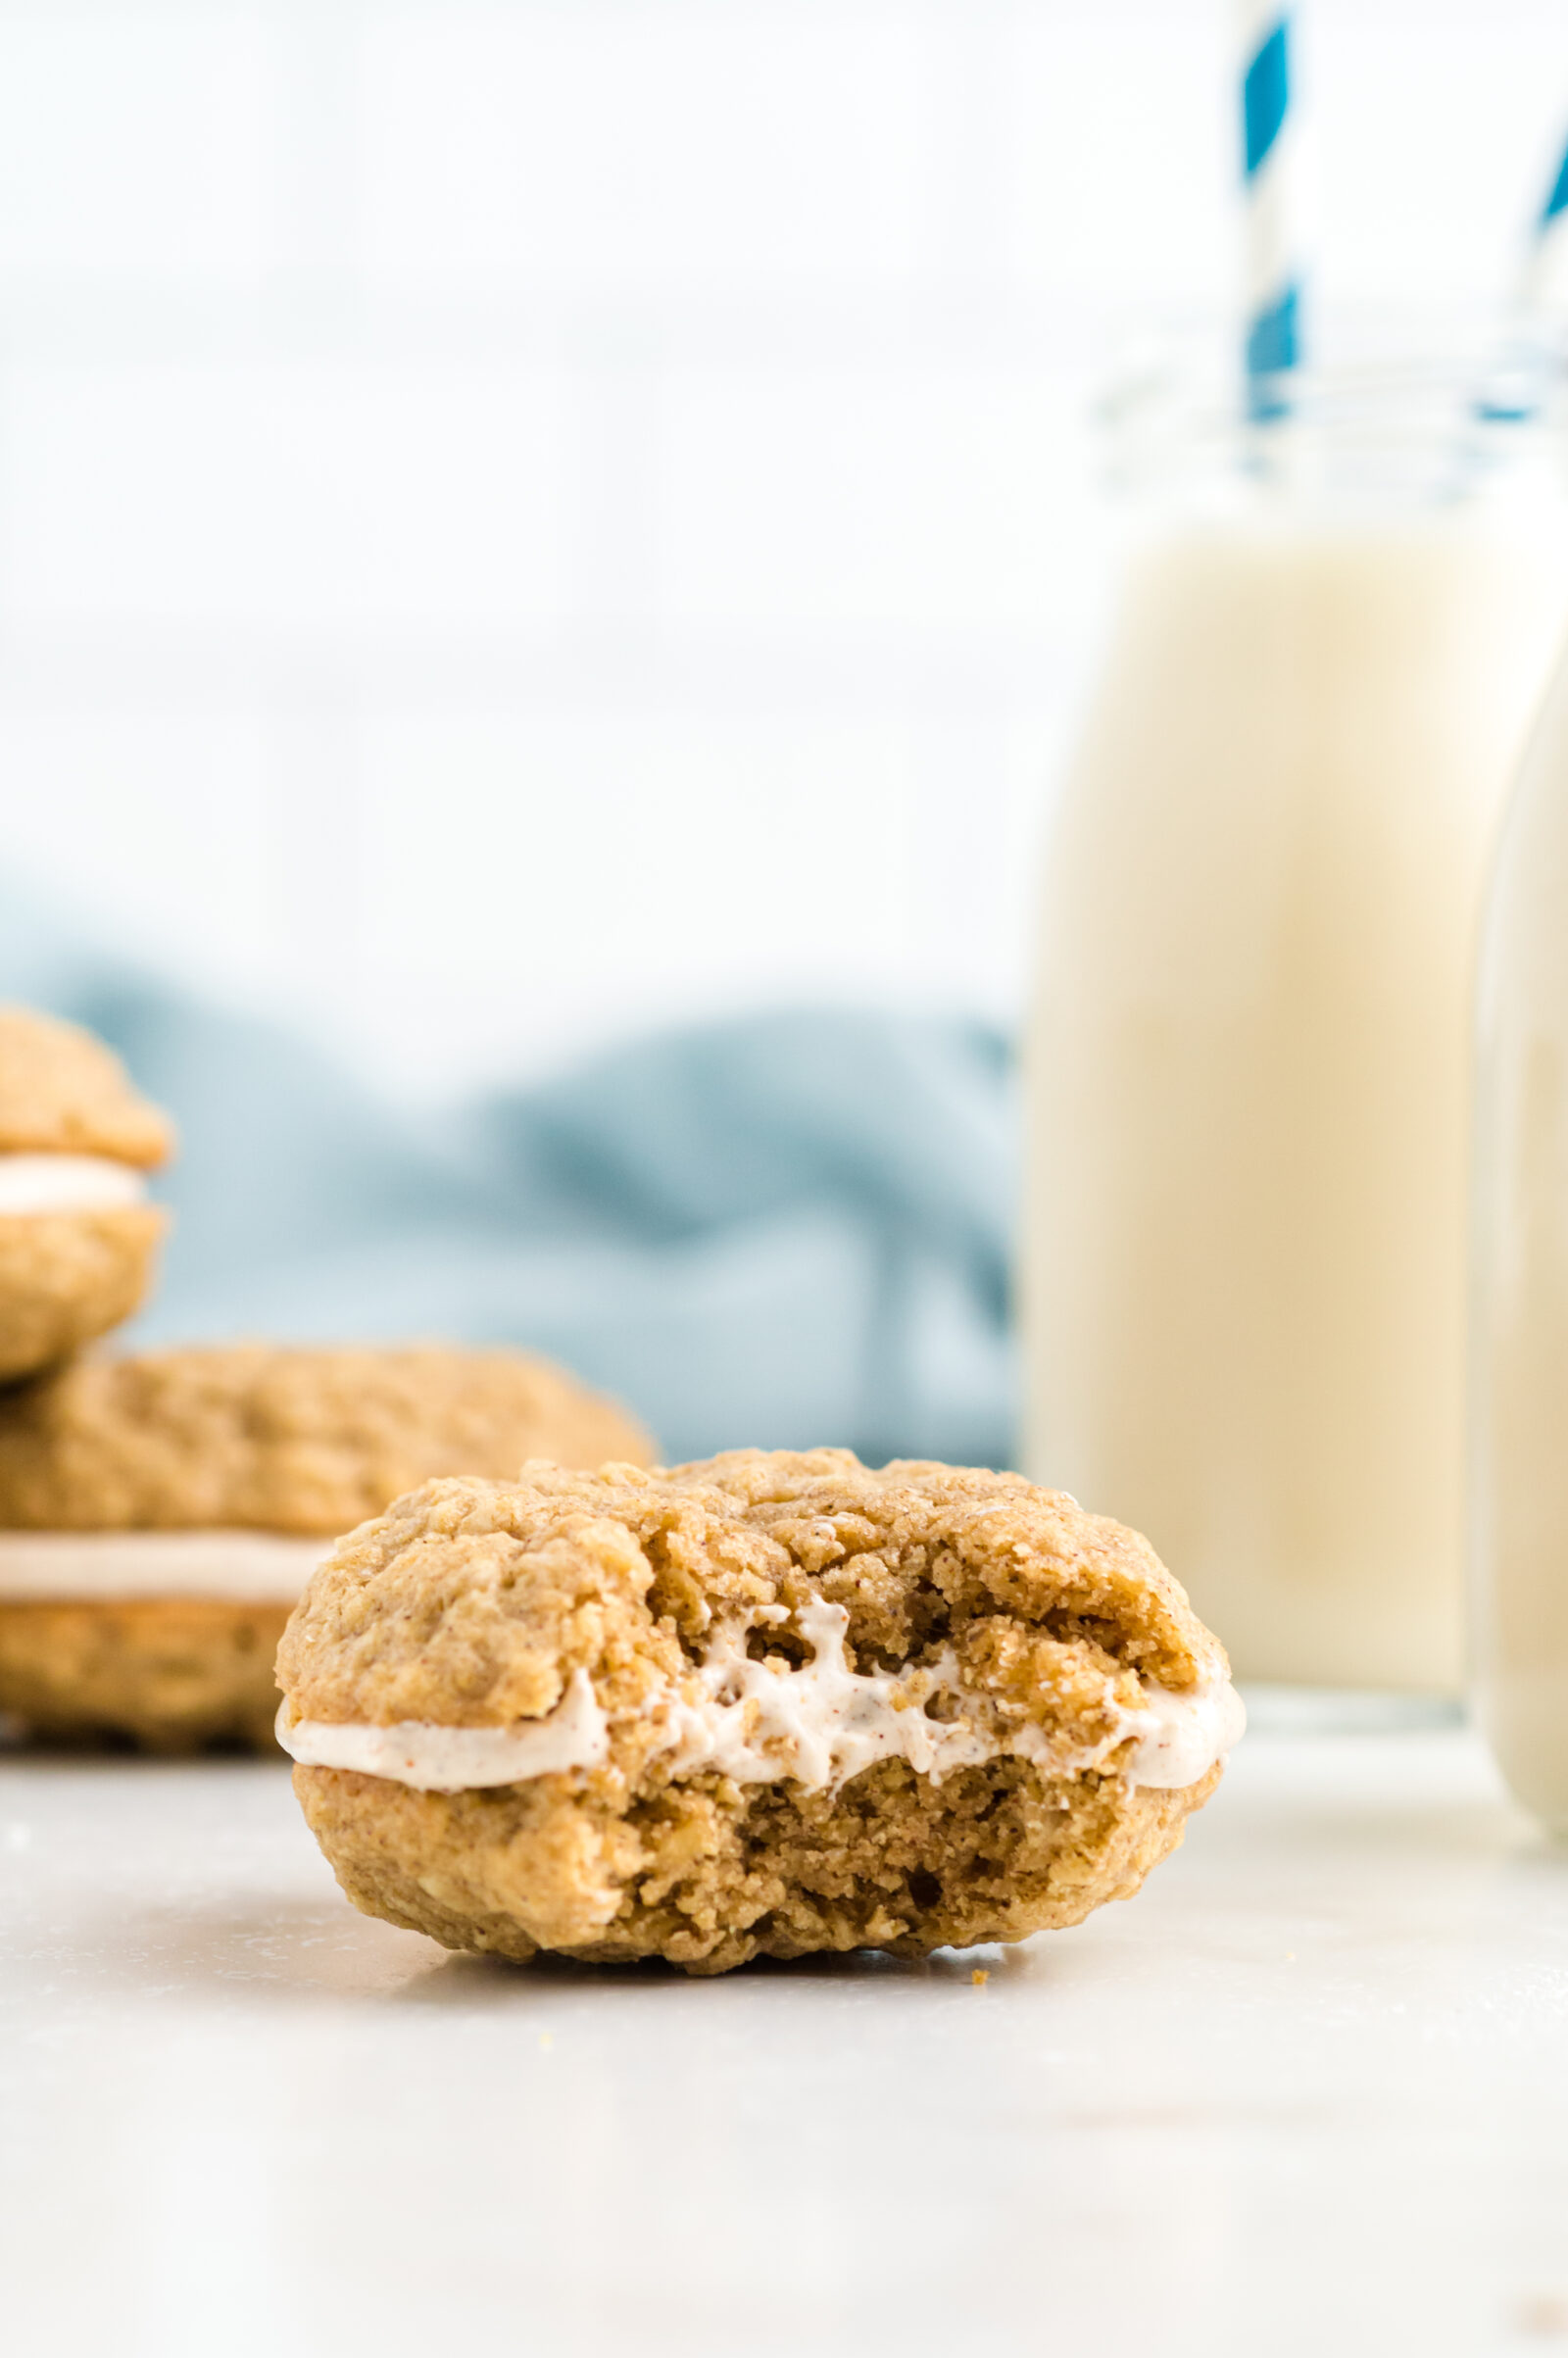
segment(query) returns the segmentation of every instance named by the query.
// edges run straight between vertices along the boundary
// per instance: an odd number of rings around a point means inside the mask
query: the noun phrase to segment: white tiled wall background
[[[1111,341],[1148,318],[1222,307],[1233,276],[1234,71],[1223,0],[0,0],[0,866],[177,971],[309,1018],[391,1083],[421,1089],[548,1064],[602,1037],[683,1014],[839,995],[1013,1013],[1026,959],[1028,872],[1082,649],[1099,535],[1082,421],[1086,391]],[[1558,0],[1319,0],[1302,30],[1319,148],[1319,279],[1337,297],[1489,302],[1568,127],[1568,24]]]

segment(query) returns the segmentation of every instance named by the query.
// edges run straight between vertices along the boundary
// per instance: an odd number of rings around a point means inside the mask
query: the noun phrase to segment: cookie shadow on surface
[[[122,1728],[96,1724],[74,1726],[38,1726],[0,1711],[0,1768],[87,1769],[133,1769],[137,1767],[220,1767],[233,1763],[268,1764],[287,1772],[293,1764],[270,1735],[247,1736],[231,1733],[180,1742],[150,1743]]]
[[[716,1991],[760,1984],[862,1986],[877,1983],[974,1985],[1039,1961],[1036,1942],[1004,1948],[989,1943],[964,1950],[941,1949],[919,1959],[901,1958],[876,1949],[814,1953],[788,1961],[760,1956],[719,1975],[694,1976],[662,1958],[651,1957],[630,1962],[596,1964],[543,1951],[528,1961],[466,1952],[448,1954],[387,1995],[390,2003],[439,2007],[500,2003],[541,1991]]]
[[[937,1950],[921,1959],[904,1959],[875,1949],[815,1953],[789,1961],[760,1957],[723,1975],[694,1977],[658,1956],[628,1963],[597,1964],[543,1952],[526,1963],[494,1955],[442,1951],[424,1936],[370,1919],[327,1893],[205,1897],[113,1910],[78,1926],[55,1953],[76,1990],[119,1998],[207,1999],[264,2009],[318,2006],[324,2001],[397,2008],[508,2011],[571,1997],[592,2007],[598,1992],[669,1997],[684,1990],[706,2005],[721,1990],[809,1987],[835,1990],[951,1987],[963,1991],[1041,1971],[1050,1942]]]

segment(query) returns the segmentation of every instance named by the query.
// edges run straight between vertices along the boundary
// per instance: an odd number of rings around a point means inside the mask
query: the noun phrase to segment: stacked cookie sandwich
[[[429,1477],[460,1474],[511,1478],[524,1460],[543,1455],[572,1466],[649,1462],[649,1438],[625,1412],[545,1360],[503,1350],[219,1347],[81,1358],[70,1354],[128,1314],[144,1296],[165,1215],[139,1200],[139,1171],[168,1153],[170,1125],[133,1091],[110,1053],[82,1032],[20,1010],[0,1010],[0,1710],[45,1738],[117,1734],[165,1751],[231,1739],[269,1744],[278,1700],[272,1659],[291,1607],[333,1540]]]
[[[148,1289],[167,1214],[145,1201],[145,1172],[166,1160],[173,1139],[168,1119],[134,1091],[118,1059],[88,1032],[25,1009],[0,1007],[0,1383],[53,1364],[122,1322],[138,1307]]]

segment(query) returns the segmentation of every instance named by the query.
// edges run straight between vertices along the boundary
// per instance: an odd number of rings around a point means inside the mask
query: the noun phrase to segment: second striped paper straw
[[[1299,363],[1299,269],[1295,247],[1290,182],[1292,73],[1290,13],[1273,0],[1241,0],[1243,41],[1241,95],[1245,202],[1245,365],[1250,415],[1256,420],[1277,418],[1287,411],[1289,375]]]
[[[1539,314],[1556,296],[1560,298],[1564,256],[1568,251],[1568,152],[1565,152],[1554,179],[1535,221],[1517,297],[1519,310],[1527,315]]]
[[[1494,357],[1472,407],[1472,417],[1487,424],[1524,422],[1539,414],[1560,362],[1561,314],[1568,248],[1568,155],[1566,151],[1546,195],[1531,224],[1529,237],[1519,264],[1504,325]]]

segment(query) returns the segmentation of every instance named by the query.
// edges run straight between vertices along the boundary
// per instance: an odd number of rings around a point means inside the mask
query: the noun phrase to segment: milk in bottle
[[[1468,1007],[1478,897],[1501,800],[1564,614],[1564,571],[1538,504],[1494,480],[1456,482],[1451,447],[1390,480],[1378,445],[1305,414],[1259,473],[1232,467],[1155,520],[1133,560],[1048,853],[1026,1066],[1030,1131],[1024,1266],[1029,1472],[1146,1531],[1226,1644],[1243,1678],[1450,1690],[1460,1673]]]
[[[1548,1825],[1568,1836],[1568,669],[1557,676],[1529,749],[1499,849],[1489,898],[1482,952],[1477,1044],[1472,1490],[1477,1696],[1484,1725],[1514,1793]]]

